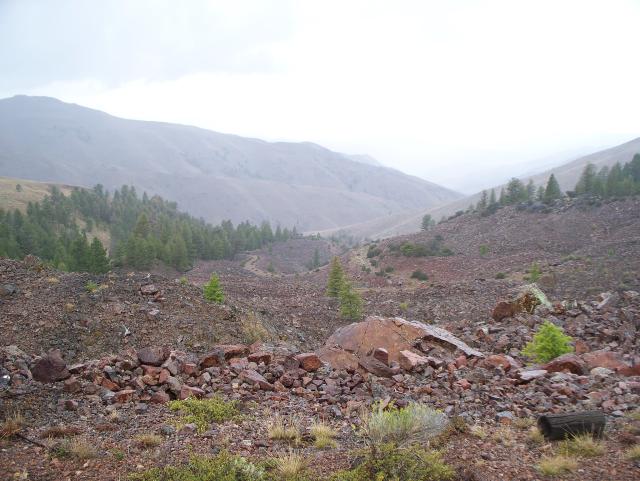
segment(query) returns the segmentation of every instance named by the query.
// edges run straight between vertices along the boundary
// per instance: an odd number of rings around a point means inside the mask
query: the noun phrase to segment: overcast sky
[[[370,154],[386,165],[462,190],[472,191],[532,168],[531,161],[554,162],[640,136],[640,0],[574,1],[402,1],[346,0],[298,1],[46,0],[0,0],[0,97],[24,94],[52,96],[130,118],[187,123],[219,131],[274,140],[313,141],[338,151]]]

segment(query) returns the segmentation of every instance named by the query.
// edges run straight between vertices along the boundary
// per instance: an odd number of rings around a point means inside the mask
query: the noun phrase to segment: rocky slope
[[[182,209],[215,223],[230,218],[235,222],[267,220],[289,226],[297,225],[299,231],[332,228],[396,212],[429,207],[456,199],[459,195],[447,189],[389,168],[364,163],[311,143],[272,143],[182,125],[121,119],[101,112],[49,98],[18,96],[0,101],[0,175],[43,181],[57,181],[90,187],[99,182],[111,189],[127,184],[178,202]]]

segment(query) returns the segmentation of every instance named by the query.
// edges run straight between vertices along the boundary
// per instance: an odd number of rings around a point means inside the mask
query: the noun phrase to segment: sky
[[[325,0],[321,1],[89,0],[0,0],[0,98],[21,94],[50,96],[128,118],[184,123],[219,131],[269,140],[312,141],[339,152],[370,154],[384,164],[470,194],[520,173],[530,172],[640,136],[640,0],[430,1]]]

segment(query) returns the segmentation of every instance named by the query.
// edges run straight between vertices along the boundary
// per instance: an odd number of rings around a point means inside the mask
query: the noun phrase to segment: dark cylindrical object
[[[585,433],[588,433],[596,437],[601,437],[603,433],[606,422],[605,414],[601,411],[586,411],[582,412],[572,412],[568,413],[543,415],[539,417],[537,423],[540,430],[547,439],[552,440],[559,440]]]

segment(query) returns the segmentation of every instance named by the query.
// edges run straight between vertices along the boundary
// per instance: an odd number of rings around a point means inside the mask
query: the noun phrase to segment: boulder
[[[387,350],[383,348],[375,348],[372,353],[372,357],[388,366],[389,363],[389,354]]]
[[[240,373],[240,379],[246,382],[251,385],[258,385],[260,389],[270,391],[274,390],[274,386],[267,381],[263,376],[256,371],[251,369],[246,369]]]
[[[199,368],[204,369],[211,367],[223,365],[225,362],[225,358],[224,351],[219,348],[214,348],[202,358],[199,363]]]
[[[169,347],[165,346],[150,346],[141,349],[137,351],[137,355],[140,362],[142,364],[153,366],[161,366],[168,357],[170,353]]]
[[[611,351],[599,350],[583,354],[582,358],[585,362],[589,370],[597,367],[601,367],[610,369],[617,371],[628,366],[622,359],[620,355]]]
[[[537,306],[541,305],[552,310],[552,306],[543,292],[534,284],[530,284],[521,289],[513,300],[508,301],[502,300],[497,303],[491,315],[495,321],[500,321],[505,318],[513,317],[517,314],[525,312],[530,314],[533,313]]]
[[[574,374],[583,375],[587,371],[585,362],[577,355],[571,353],[565,354],[554,359],[541,367],[549,372],[559,372],[568,371]]]
[[[536,370],[530,370],[522,371],[518,373],[518,377],[521,381],[525,383],[542,377],[546,375],[549,371],[542,369],[538,369]]]
[[[387,318],[375,316],[371,316],[362,321],[339,328],[328,338],[324,346],[318,352],[319,358],[330,365],[335,369],[355,369],[363,365],[358,361],[369,357],[372,352],[378,349],[386,350],[389,365],[393,362],[398,362],[401,351],[411,351],[415,345],[422,341],[428,345],[443,347],[453,353],[460,351],[468,357],[483,357],[482,353],[472,348],[454,336],[448,331],[439,327],[399,318]]]
[[[71,374],[68,370],[59,350],[50,350],[49,353],[43,357],[35,361],[34,365],[32,366],[31,371],[33,378],[38,381],[47,383],[59,381],[69,378]]]
[[[302,368],[303,369],[308,372],[312,372],[318,370],[322,366],[322,362],[316,353],[303,353],[296,356],[296,359],[299,361]]]
[[[249,362],[253,362],[257,364],[263,363],[266,365],[270,364],[270,363],[272,359],[272,354],[268,352],[260,351],[258,351],[251,354],[249,354],[248,358]]]
[[[221,349],[224,355],[224,359],[227,360],[233,358],[246,356],[250,351],[249,347],[245,345],[239,344],[235,344],[231,345],[220,345],[214,346],[214,348]]]
[[[484,366],[487,367],[496,368],[501,367],[504,371],[508,371],[512,369],[517,369],[521,367],[521,366],[515,359],[510,356],[502,354],[495,354],[489,356],[482,361]]]
[[[388,378],[393,376],[396,372],[386,364],[375,358],[371,356],[368,356],[358,359],[358,365],[366,371],[377,376],[384,377]]]
[[[154,295],[158,293],[159,291],[157,287],[153,284],[148,284],[140,287],[140,290],[141,294],[151,296],[149,295]]]

